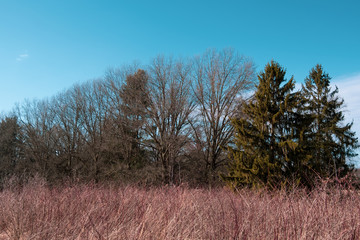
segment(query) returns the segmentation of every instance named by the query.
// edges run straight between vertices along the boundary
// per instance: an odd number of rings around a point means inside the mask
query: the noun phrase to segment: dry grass
[[[278,192],[253,192],[246,189],[235,194],[225,189],[208,190],[179,187],[168,187],[149,189],[144,189],[136,187],[104,187],[88,184],[54,188],[49,188],[39,182],[20,189],[10,187],[0,192],[0,239],[157,239],[360,239],[360,198],[356,192],[333,191],[329,194],[319,190],[309,194],[302,192],[296,192],[289,194]]]

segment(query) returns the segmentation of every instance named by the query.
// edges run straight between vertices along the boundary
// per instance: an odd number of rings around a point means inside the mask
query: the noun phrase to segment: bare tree
[[[82,153],[82,157],[88,171],[88,176],[98,181],[102,172],[101,168],[104,168],[104,159],[103,155],[105,140],[105,126],[107,119],[108,109],[108,98],[104,86],[100,80],[94,80],[80,86],[80,93],[75,97],[77,97],[76,101],[79,102],[80,112],[82,120],[82,130],[84,142],[84,152]]]
[[[75,86],[70,89],[57,95],[52,102],[54,114],[56,115],[55,122],[56,123],[55,128],[56,135],[59,141],[59,146],[56,153],[58,160],[57,162],[58,168],[62,175],[68,177],[77,177],[84,165],[80,155],[83,151],[84,142],[83,129],[83,120],[81,110],[81,101],[80,103],[81,90],[80,86]]]
[[[51,104],[47,99],[43,100],[26,101],[21,107],[19,106],[16,111],[16,115],[19,120],[19,124],[22,126],[21,137],[24,140],[23,144],[24,154],[24,161],[21,167],[25,171],[33,173],[38,173],[45,177],[53,177],[56,166],[53,164],[56,157],[55,149],[57,149],[58,140],[54,134],[54,122],[55,116],[51,110]]]
[[[135,70],[133,69],[122,67],[124,68],[110,69],[106,72],[104,79],[104,85],[108,99],[108,118],[105,129],[106,133],[106,139],[105,150],[108,154],[109,161],[111,161],[112,165],[108,170],[108,175],[118,175],[122,171],[128,167],[124,160],[124,145],[127,141],[127,139],[124,139],[124,129],[123,120],[121,90],[125,82],[128,75],[133,74]]]
[[[194,131],[194,137],[197,149],[202,152],[202,158],[206,166],[206,172],[208,180],[214,180],[217,168],[223,164],[226,159],[223,149],[227,147],[233,135],[233,128],[231,124],[231,120],[235,114],[237,105],[243,94],[254,86],[255,81],[254,72],[254,66],[251,61],[237,54],[231,49],[226,49],[221,51],[210,50],[200,57],[196,58],[193,65],[194,66],[192,74],[196,104],[197,121],[192,123]]]
[[[149,81],[148,104],[146,110],[147,119],[145,125],[145,131],[149,138],[148,142],[149,146],[153,149],[156,155],[156,160],[161,164],[162,170],[162,178],[165,183],[174,183],[175,179],[174,171],[176,165],[180,164],[179,158],[185,145],[188,143],[190,131],[189,119],[194,109],[194,104],[191,98],[190,65],[179,61],[173,62],[173,60],[162,57],[157,57],[150,66],[149,75]]]

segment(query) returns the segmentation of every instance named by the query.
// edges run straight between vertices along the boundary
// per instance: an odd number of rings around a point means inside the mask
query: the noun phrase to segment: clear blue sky
[[[289,76],[293,75],[300,84],[314,64],[321,63],[340,88],[347,103],[350,117],[356,125],[360,115],[358,108],[360,100],[356,88],[360,90],[360,1],[309,0],[277,1],[260,0],[234,1],[227,0],[211,1],[182,0],[176,1],[159,1],[63,0],[59,1],[45,0],[0,0],[0,111],[10,111],[16,102],[22,102],[25,98],[29,99],[49,97],[77,83],[102,76],[107,69],[136,61],[146,65],[153,57],[160,54],[187,57],[203,53],[206,49],[232,47],[240,53],[252,58],[260,71],[272,58],[288,69]]]
[[[321,63],[333,78],[360,73],[360,1],[341,1],[323,0],[301,1],[231,1],[227,0],[217,1],[157,1],[63,0],[59,1],[43,0],[30,1],[26,0],[0,0],[0,111],[11,109],[15,102],[20,102],[25,98],[41,98],[52,95],[79,82],[102,76],[107,68],[114,67],[137,60],[144,64],[148,63],[151,58],[161,54],[187,57],[200,54],[209,48],[217,48],[232,47],[241,53],[252,58],[260,71],[272,58],[288,69],[289,76],[293,74],[298,82],[302,81],[314,64]]]

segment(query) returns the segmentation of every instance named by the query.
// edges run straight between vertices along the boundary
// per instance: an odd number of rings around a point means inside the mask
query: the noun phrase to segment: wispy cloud
[[[352,130],[356,132],[358,138],[360,139],[360,96],[359,92],[360,86],[360,73],[349,76],[334,78],[333,85],[335,85],[339,88],[339,92],[340,96],[344,99],[345,107],[343,110],[345,117],[346,123],[353,122]],[[357,151],[359,154],[354,160],[356,167],[360,167],[360,155],[360,151]]]
[[[29,56],[29,54],[25,53],[24,54],[20,54],[16,59],[18,62],[22,61],[28,58]]]
[[[356,74],[351,76],[335,78],[333,81],[333,85],[334,85],[338,86],[340,95],[344,100],[346,105],[344,111],[346,116],[350,121],[354,120],[354,125],[356,121],[358,125],[359,123],[360,125],[360,96],[359,92],[360,86],[360,74]]]

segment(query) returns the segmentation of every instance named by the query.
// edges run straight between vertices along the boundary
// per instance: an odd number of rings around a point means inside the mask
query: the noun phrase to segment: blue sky
[[[333,79],[334,84],[338,85],[347,105],[347,117],[349,121],[354,120],[354,129],[360,129],[359,95],[356,90],[360,90],[360,1],[307,0],[279,1],[256,0],[252,1],[211,0],[203,1],[188,0],[174,1],[119,1],[104,0],[100,1],[68,0],[55,1],[49,0],[0,0],[0,112],[10,111],[16,102],[22,102],[25,98],[29,99],[49,97],[78,83],[102,76],[109,67],[115,67],[137,61],[145,65],[158,54],[187,57],[201,54],[207,49],[232,47],[240,53],[253,59],[259,70],[263,69],[266,63],[273,59],[286,68],[289,76],[293,75],[298,83],[302,82],[313,66],[320,62]]]

